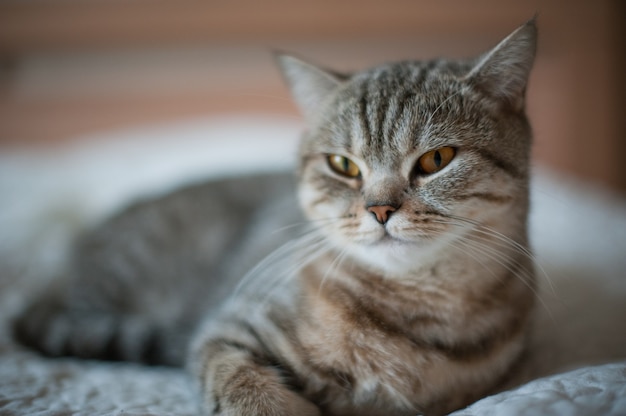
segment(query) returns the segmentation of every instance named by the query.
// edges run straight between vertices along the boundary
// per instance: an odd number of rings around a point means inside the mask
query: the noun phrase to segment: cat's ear
[[[335,74],[317,67],[292,56],[286,55],[276,55],[277,61],[287,82],[293,97],[300,110],[307,119],[312,119],[318,114],[322,105],[334,91],[338,88],[342,81],[341,77]]]
[[[487,94],[509,106],[516,111],[520,111],[524,109],[525,93],[526,87],[535,56],[537,35],[536,16],[518,28],[503,40],[494,48],[479,59],[467,77],[472,84]]]

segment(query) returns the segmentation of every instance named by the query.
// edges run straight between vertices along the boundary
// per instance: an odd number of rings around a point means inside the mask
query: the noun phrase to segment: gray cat
[[[298,175],[267,175],[196,185],[160,198],[137,203],[79,239],[66,277],[34,304],[14,323],[17,338],[49,355],[141,361],[154,364],[187,365],[199,384],[209,415],[388,415],[443,414],[462,407],[498,388],[524,350],[529,315],[534,303],[534,273],[526,232],[531,131],[525,112],[525,89],[535,53],[536,29],[534,19],[518,28],[492,50],[476,59],[419,61],[388,64],[348,75],[324,70],[292,57],[282,56],[279,63],[309,126],[300,143]]]

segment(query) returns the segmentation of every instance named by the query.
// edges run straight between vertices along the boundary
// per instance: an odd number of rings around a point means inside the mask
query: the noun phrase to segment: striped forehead
[[[370,165],[388,164],[401,160],[402,156],[416,148],[424,137],[423,132],[428,127],[429,117],[440,104],[448,99],[451,93],[448,82],[443,82],[442,77],[451,78],[449,64],[442,61],[432,61],[424,63],[396,64],[374,69],[356,76],[348,87],[350,105],[343,109],[350,113],[349,118],[351,123],[347,146],[353,154],[360,156]]]

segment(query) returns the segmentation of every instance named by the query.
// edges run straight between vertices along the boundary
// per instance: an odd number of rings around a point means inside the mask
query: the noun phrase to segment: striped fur
[[[387,415],[442,414],[461,407],[489,392],[502,380],[523,351],[526,326],[533,302],[534,280],[526,234],[530,129],[522,107],[524,88],[519,83],[497,90],[507,77],[526,80],[534,54],[535,22],[528,22],[482,59],[470,61],[435,61],[388,64],[341,78],[290,57],[282,58],[283,69],[310,127],[300,145],[300,203],[323,241],[319,248],[293,254],[294,271],[283,277],[279,288],[245,291],[221,312],[222,319],[209,319],[196,339],[191,367],[200,378],[208,407],[217,415]],[[456,157],[445,169],[432,175],[420,175],[415,172],[416,160],[426,152],[445,146],[456,148]],[[358,164],[360,177],[345,177],[333,172],[325,158],[336,153]],[[383,226],[365,208],[373,204],[397,207]]]
[[[199,383],[207,414],[218,416],[351,416],[443,414],[464,406],[498,387],[522,355],[529,314],[534,302],[534,273],[526,232],[531,131],[523,106],[526,83],[534,56],[536,28],[530,20],[482,57],[469,60],[434,60],[387,64],[350,75],[328,72],[289,56],[280,58],[282,69],[309,126],[300,144],[297,193],[287,177],[269,176],[198,185],[155,200],[140,202],[79,239],[68,273],[56,292],[43,295],[14,324],[17,338],[47,354],[181,364],[193,329],[186,365]],[[425,154],[446,147],[455,150],[451,163],[430,175],[416,166]],[[359,168],[358,175],[343,175],[330,165],[328,155],[346,157]],[[307,232],[298,233],[297,223],[306,223]],[[299,218],[295,193],[306,219]]]

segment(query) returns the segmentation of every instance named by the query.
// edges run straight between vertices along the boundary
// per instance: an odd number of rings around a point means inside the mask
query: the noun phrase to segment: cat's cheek
[[[312,187],[302,186],[299,192],[299,200],[302,208],[308,219],[313,220],[327,220],[330,222],[351,217],[352,206],[348,201],[341,198],[333,197],[329,194]]]
[[[322,218],[322,212],[325,205],[320,192],[315,189],[306,186],[302,186],[299,191],[298,197],[300,205],[307,218],[313,220]]]

